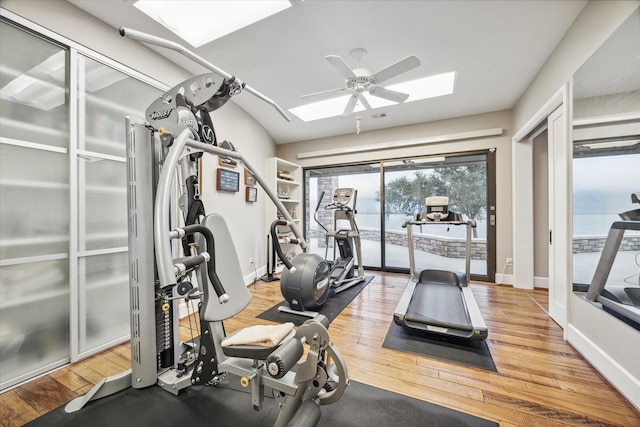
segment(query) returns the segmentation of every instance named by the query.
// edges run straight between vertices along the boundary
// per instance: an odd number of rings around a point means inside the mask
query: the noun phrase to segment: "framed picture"
[[[219,165],[228,167],[233,168],[235,168],[237,165],[237,161],[234,160],[230,158],[222,157],[218,157],[218,161]]]
[[[256,202],[257,200],[257,188],[255,187],[246,187],[246,201],[249,202]]]
[[[239,173],[237,172],[221,168],[217,168],[217,176],[216,189],[220,191],[239,192]]]
[[[244,175],[245,185],[251,186],[255,186],[256,184],[256,179],[254,175],[246,169],[245,168]]]

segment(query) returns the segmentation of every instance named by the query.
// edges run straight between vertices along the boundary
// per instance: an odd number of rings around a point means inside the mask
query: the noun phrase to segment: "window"
[[[495,206],[492,174],[495,154],[491,152],[466,154],[384,161],[377,163],[309,169],[305,169],[305,196],[306,210],[305,231],[313,252],[325,256],[324,230],[315,223],[314,216],[315,208],[320,194],[325,191],[324,197],[317,214],[319,220],[331,230],[333,226],[333,213],[322,208],[330,202],[334,189],[344,187],[352,187],[358,190],[356,221],[360,232],[364,267],[393,271],[408,271],[409,266],[406,231],[401,225],[415,214],[425,210],[425,197],[441,195],[450,197],[450,209],[463,215],[464,219],[475,219],[478,223],[472,242],[472,255],[471,274],[474,279],[494,280],[495,250],[495,224],[490,219],[496,212],[489,207]],[[416,265],[417,269],[434,268],[464,271],[464,255],[454,249],[464,245],[466,237],[466,228],[462,226],[425,225],[414,229],[414,241],[431,242],[416,247]],[[333,248],[330,240],[327,253],[330,260],[333,256]]]

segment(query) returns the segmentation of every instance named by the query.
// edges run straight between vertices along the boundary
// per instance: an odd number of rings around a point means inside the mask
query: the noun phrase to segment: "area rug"
[[[111,427],[134,426],[172,427],[179,426],[254,427],[273,426],[279,412],[274,398],[265,396],[263,408],[259,411],[253,411],[249,392],[224,384],[215,387],[199,386],[189,387],[176,396],[156,386],[139,389],[130,388],[116,394],[91,402],[79,411],[67,415],[62,406],[27,424],[28,427]],[[495,426],[499,424],[481,418],[352,381],[340,400],[335,403],[321,407],[321,418],[318,426],[344,427],[379,426],[416,426],[451,427],[472,426],[476,427]]]
[[[436,339],[424,336],[417,332],[410,332],[405,328],[392,322],[383,343],[383,347],[414,354],[438,359],[450,362],[494,372],[498,372],[486,342],[484,341],[468,341],[449,339]]]
[[[363,289],[369,284],[375,276],[366,276],[364,281],[335,295],[328,298],[325,303],[318,312],[326,316],[331,323],[339,314],[359,293]],[[288,301],[282,301],[264,312],[257,316],[257,318],[281,323],[292,322],[298,326],[310,318],[299,315],[281,312],[277,310],[279,306],[283,306],[288,307]]]

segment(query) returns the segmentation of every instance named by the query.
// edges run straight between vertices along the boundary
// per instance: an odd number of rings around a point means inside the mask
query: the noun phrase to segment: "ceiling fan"
[[[365,92],[371,95],[398,103],[404,102],[410,96],[408,94],[388,89],[378,86],[378,84],[404,73],[420,65],[420,61],[415,55],[411,55],[373,74],[367,69],[360,67],[360,62],[367,53],[366,49],[362,48],[356,48],[351,51],[350,55],[358,64],[357,68],[351,69],[340,56],[332,55],[325,56],[325,59],[346,79],[344,88],[340,88],[303,95],[300,98],[304,98],[336,92],[349,92],[351,94],[342,116],[349,116],[354,110],[359,101],[367,110],[372,108],[363,95]]]

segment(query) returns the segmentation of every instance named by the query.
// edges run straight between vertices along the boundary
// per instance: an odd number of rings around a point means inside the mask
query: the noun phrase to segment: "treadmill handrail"
[[[618,250],[624,236],[625,230],[632,230],[636,231],[640,230],[640,221],[615,221],[611,226],[605,241],[604,247],[585,298],[590,301],[595,302],[597,298],[603,291],[614,262]]]
[[[405,221],[402,225],[402,227],[407,229],[407,244],[409,251],[409,263],[410,275],[414,280],[418,280],[418,273],[415,266],[415,256],[414,251],[412,225],[429,225],[433,224],[444,225],[467,225],[466,239],[465,262],[465,273],[467,284],[470,280],[471,245],[472,235],[472,228],[477,227],[477,221],[473,220],[461,221],[419,221],[411,220]]]

